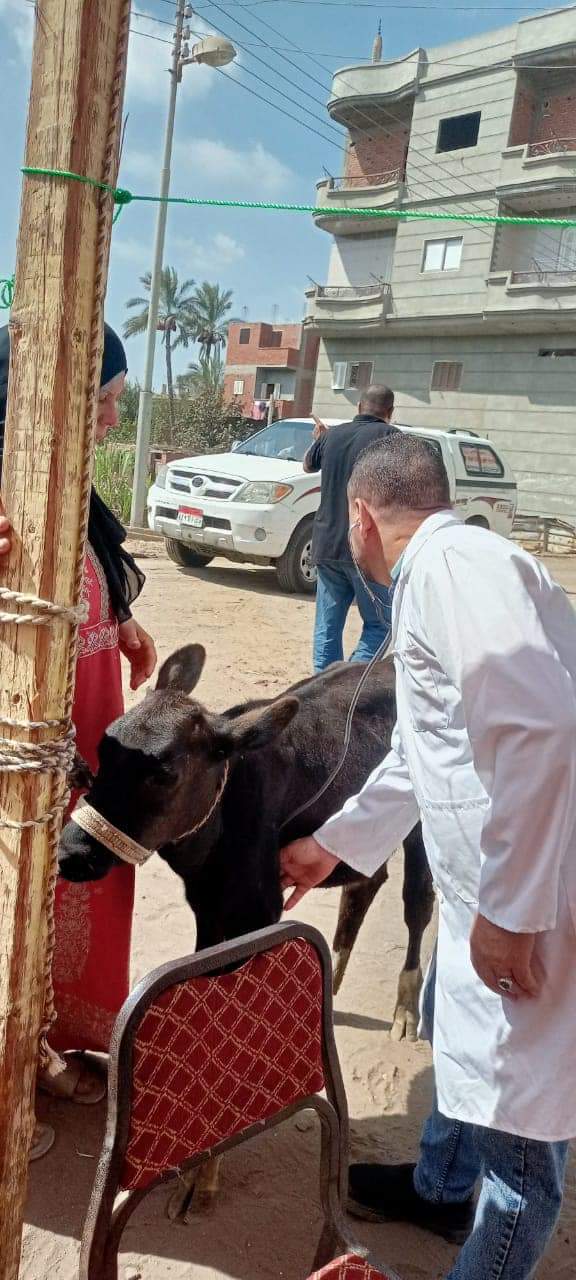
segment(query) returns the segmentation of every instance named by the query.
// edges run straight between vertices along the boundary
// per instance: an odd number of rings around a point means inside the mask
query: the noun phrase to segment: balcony
[[[575,202],[574,194],[576,174],[576,137],[535,141],[506,148],[503,152],[497,193],[500,199],[506,201],[509,206],[519,211],[530,209],[534,203],[535,188],[537,188],[539,209],[543,210],[553,206],[558,209],[573,206]]]
[[[382,120],[386,122],[386,114],[390,104],[415,95],[427,63],[426,51],[418,48],[404,58],[389,62],[369,63],[342,68],[334,74],[331,97],[328,103],[328,110],[333,119],[348,127],[365,127],[364,109],[369,106],[372,125],[377,124],[379,103],[383,105]]]
[[[335,178],[329,177],[317,183],[316,208],[314,216],[316,225],[336,235],[352,235],[369,231],[386,230],[397,225],[398,217],[391,216],[380,219],[370,216],[377,211],[391,212],[401,204],[404,193],[404,169],[399,167],[385,173]]]
[[[308,300],[307,323],[323,330],[337,331],[345,328],[352,322],[356,330],[363,325],[369,328],[378,327],[392,311],[392,293],[390,284],[383,281],[374,281],[373,283],[357,286],[337,286],[316,284],[305,293]]]
[[[512,312],[524,313],[527,322],[532,315],[540,326],[545,316],[547,329],[562,329],[573,328],[576,317],[576,270],[564,269],[553,270],[540,268],[534,263],[530,270],[498,270],[491,273],[487,281],[487,297],[485,313],[493,318],[499,314],[509,318]]]

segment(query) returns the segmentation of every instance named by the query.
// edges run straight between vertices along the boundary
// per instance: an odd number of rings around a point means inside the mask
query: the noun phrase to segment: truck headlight
[[[289,495],[293,490],[293,486],[286,484],[261,481],[249,482],[235,497],[233,501],[249,503],[257,505],[271,505],[279,502]]]
[[[166,463],[159,468],[154,482],[157,487],[165,489],[166,485],[168,467]]]

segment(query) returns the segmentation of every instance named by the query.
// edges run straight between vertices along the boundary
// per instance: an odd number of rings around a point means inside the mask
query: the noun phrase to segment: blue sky
[[[191,26],[197,32],[219,29],[238,42],[239,60],[225,75],[198,65],[185,68],[179,96],[171,194],[313,203],[322,168],[341,173],[340,144],[322,107],[303,94],[325,101],[334,69],[369,57],[378,19],[382,16],[384,59],[401,56],[417,45],[436,45],[514,22],[529,12],[520,6],[479,10],[470,0],[460,0],[460,8],[451,10],[432,0],[420,0],[422,8],[396,7],[371,8],[357,0],[340,6],[279,0],[222,0],[221,6],[199,0]],[[307,215],[179,208],[169,210],[165,261],[176,268],[181,278],[208,279],[234,291],[234,311],[253,320],[301,320],[308,277],[326,279],[330,237],[315,228]],[[171,27],[172,0],[134,0],[126,105],[129,114],[120,182],[134,191],[150,194],[157,190],[168,87]],[[33,7],[24,0],[0,0],[0,114],[3,123],[1,149],[3,188],[0,209],[0,276],[10,275],[14,261],[27,104]],[[124,319],[126,298],[141,291],[139,276],[151,265],[155,207],[134,205],[124,210],[114,231],[106,318],[119,329]],[[320,138],[246,92],[241,82],[325,134]],[[129,346],[130,370],[136,377],[142,370],[142,341],[133,339]],[[290,41],[322,63],[325,73],[309,58],[291,48]],[[279,49],[303,70],[299,71],[280,58]],[[320,118],[313,120],[297,103]],[[192,353],[177,362],[182,369]],[[157,359],[157,381],[163,366]],[[261,24],[270,22],[279,34]]]

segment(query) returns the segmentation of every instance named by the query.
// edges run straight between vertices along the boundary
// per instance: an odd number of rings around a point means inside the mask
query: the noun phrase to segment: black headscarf
[[[145,578],[133,558],[122,546],[126,538],[126,530],[92,487],[89,517],[88,539],[104,571],[108,587],[112,608],[119,622],[123,622],[131,617],[131,605],[141,592]],[[105,324],[104,335],[104,349],[100,384],[103,388],[119,374],[127,371],[127,362],[123,344],[114,330]],[[2,463],[10,354],[9,326],[0,328],[0,476]]]

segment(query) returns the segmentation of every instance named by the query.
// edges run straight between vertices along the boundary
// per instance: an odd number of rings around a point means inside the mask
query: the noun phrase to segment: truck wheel
[[[165,543],[167,554],[172,561],[181,567],[188,568],[202,568],[208,565],[214,558],[212,555],[207,555],[197,549],[193,546],[189,546],[174,539],[166,538]]]
[[[304,520],[295,530],[285,551],[276,564],[277,577],[280,588],[284,591],[292,593],[305,593],[312,594],[316,591],[317,572],[312,563],[311,553],[313,520]]]

